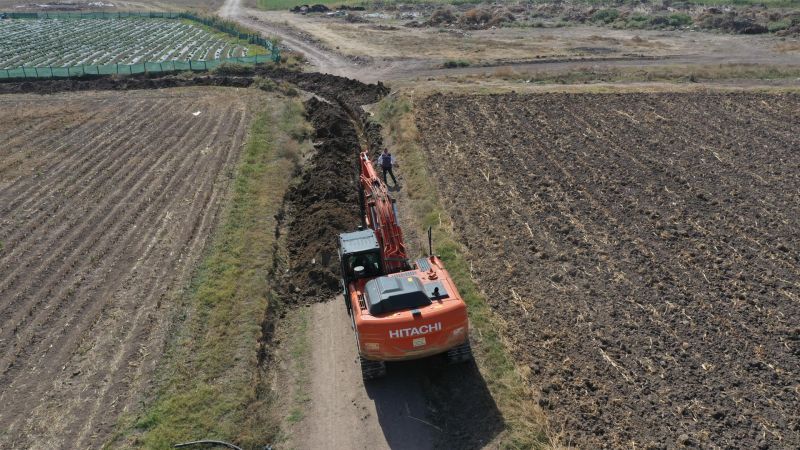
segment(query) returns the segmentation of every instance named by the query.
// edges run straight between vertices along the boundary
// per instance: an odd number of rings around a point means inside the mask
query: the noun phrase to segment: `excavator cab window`
[[[377,276],[381,274],[381,267],[380,252],[366,252],[364,253],[353,254],[345,256],[345,267],[350,278],[353,279]]]

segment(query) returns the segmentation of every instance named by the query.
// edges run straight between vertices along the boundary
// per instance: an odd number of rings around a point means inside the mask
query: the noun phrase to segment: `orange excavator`
[[[387,372],[385,362],[415,359],[441,354],[452,364],[472,360],[466,305],[440,259],[433,255],[410,262],[407,256],[401,228],[398,223],[395,200],[390,197],[387,187],[380,179],[367,154],[360,153],[359,195],[361,206],[362,225],[357,231],[339,234],[339,255],[341,264],[344,299],[355,333],[364,381],[384,376]]]

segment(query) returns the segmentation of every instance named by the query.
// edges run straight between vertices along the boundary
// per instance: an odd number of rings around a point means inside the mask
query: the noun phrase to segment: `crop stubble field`
[[[800,244],[796,235],[800,220],[800,96],[793,94],[720,93],[666,94],[568,94],[460,96],[433,95],[417,103],[417,125],[432,162],[431,167],[460,235],[472,255],[474,273],[505,330],[518,363],[529,371],[529,378],[563,443],[585,448],[672,448],[696,443],[705,448],[797,448],[800,444]]]
[[[4,110],[0,128],[0,223],[0,400],[0,448],[74,448],[97,447],[107,438],[119,414],[139,404],[163,349],[174,296],[185,285],[218,218],[251,115],[248,97],[236,95],[229,89],[190,88],[160,91],[90,92],[49,96],[9,95],[0,98]]]

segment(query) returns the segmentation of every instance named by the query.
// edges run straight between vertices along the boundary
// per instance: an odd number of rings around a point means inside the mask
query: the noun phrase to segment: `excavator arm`
[[[388,274],[412,269],[408,259],[401,229],[397,220],[397,211],[394,200],[390,196],[386,185],[382,182],[370,160],[367,152],[361,152],[360,157],[360,186],[362,193],[362,203],[365,225],[374,230],[382,251],[383,266]]]

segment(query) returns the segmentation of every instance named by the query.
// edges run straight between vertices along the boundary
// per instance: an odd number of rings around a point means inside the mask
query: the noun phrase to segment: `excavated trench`
[[[282,221],[286,231],[286,250],[285,267],[279,278],[278,288],[282,301],[287,304],[300,305],[324,301],[333,297],[340,291],[338,262],[336,242],[339,233],[355,229],[360,224],[357,190],[358,153],[381,147],[381,133],[364,133],[359,113],[361,104],[377,102],[387,91],[382,85],[365,85],[354,81],[326,75],[312,80],[305,80],[298,85],[326,99],[310,98],[305,104],[307,118],[314,128],[314,153],[296,177],[296,182],[285,195]]]
[[[315,151],[296,177],[297,181],[285,195],[281,229],[286,256],[275,274],[279,281],[276,290],[282,308],[290,308],[328,301],[341,293],[336,245],[338,233],[352,230],[360,223],[357,192],[358,152],[366,151],[373,155],[383,147],[380,125],[371,121],[360,106],[380,100],[389,91],[382,85],[366,85],[356,81],[327,75],[316,74],[299,82],[299,86],[324,99],[312,98],[305,103],[307,118],[314,128]],[[504,428],[503,420],[476,365],[453,367],[442,365],[437,358],[390,365],[388,379],[365,388],[377,410],[378,419],[390,448],[399,444],[391,437],[406,435],[409,430],[396,422],[406,419],[402,414],[393,417],[389,411],[398,403],[398,392],[405,392],[418,403],[424,405],[423,419],[433,431],[430,441],[421,448],[452,448],[462,449],[481,448],[494,439]],[[265,349],[271,347],[268,343],[273,321],[285,314],[285,310],[268,312],[265,321]],[[350,328],[344,319],[340,326]],[[349,341],[337,345],[355,345]],[[353,361],[340,361],[343,365]]]

